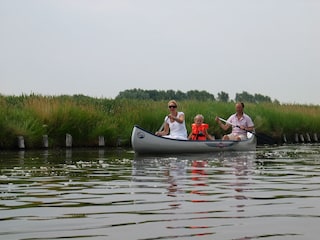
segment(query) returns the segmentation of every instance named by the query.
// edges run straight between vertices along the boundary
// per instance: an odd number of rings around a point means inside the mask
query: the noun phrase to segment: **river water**
[[[165,239],[208,239],[231,240],[264,239],[272,240],[279,239],[318,239],[320,222],[320,145],[290,145],[273,147],[259,147],[253,152],[219,153],[200,155],[150,156],[135,156],[132,151],[124,149],[71,149],[34,151],[0,152],[0,239],[10,240],[15,239],[35,240],[42,239],[116,239],[144,240]]]

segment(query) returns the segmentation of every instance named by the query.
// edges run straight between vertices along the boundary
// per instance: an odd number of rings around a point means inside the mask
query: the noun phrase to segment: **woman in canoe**
[[[168,103],[168,108],[170,112],[169,115],[166,116],[164,120],[164,127],[162,131],[159,131],[155,133],[155,135],[164,137],[169,138],[176,139],[187,140],[187,131],[185,123],[185,116],[183,112],[181,112],[177,111],[178,105],[176,101],[171,99]]]

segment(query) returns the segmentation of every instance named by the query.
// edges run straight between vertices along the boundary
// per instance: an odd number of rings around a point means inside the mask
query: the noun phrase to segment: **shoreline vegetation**
[[[66,134],[70,134],[72,138],[72,147],[98,147],[99,136],[104,136],[105,147],[130,147],[131,132],[134,125],[138,125],[151,132],[157,131],[162,124],[164,117],[168,114],[167,103],[170,99],[163,101],[126,99],[118,98],[114,99],[96,98],[80,95],[45,96],[32,94],[17,96],[6,96],[0,95],[0,150],[18,149],[18,137],[23,136],[26,149],[36,149],[43,148],[43,135],[48,136],[48,148],[61,148],[66,146]],[[296,136],[306,136],[305,134],[317,137],[320,133],[320,106],[316,105],[282,104],[272,102],[260,103],[249,103],[245,102],[245,112],[250,115],[255,124],[256,132],[273,138],[276,144],[281,144],[286,141],[293,144],[296,140]],[[188,134],[190,131],[194,116],[200,112],[205,117],[204,121],[209,124],[208,132],[218,139],[225,133],[215,122],[215,115],[226,119],[231,114],[235,112],[234,101],[223,102],[219,101],[178,100],[179,110],[184,112]]]

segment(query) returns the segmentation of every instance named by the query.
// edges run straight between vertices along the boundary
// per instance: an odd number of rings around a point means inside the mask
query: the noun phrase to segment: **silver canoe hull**
[[[233,151],[251,151],[256,149],[257,139],[253,133],[247,140],[241,141],[222,141],[221,139],[213,140],[198,141],[184,140],[178,140],[165,138],[157,136],[150,132],[138,126],[134,126],[131,137],[131,141],[132,147],[135,153],[143,154],[152,153],[156,154],[177,153],[206,153],[210,152]]]

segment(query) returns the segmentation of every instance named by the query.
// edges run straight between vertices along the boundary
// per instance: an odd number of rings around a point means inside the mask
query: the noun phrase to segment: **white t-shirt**
[[[175,139],[181,139],[186,140],[187,138],[187,130],[185,125],[185,121],[182,122],[184,123],[179,123],[176,121],[171,122],[169,118],[166,115],[165,122],[169,124],[169,127],[170,131],[169,135],[162,136],[165,137]],[[184,115],[184,113],[182,112],[178,112],[177,117],[178,118],[182,115]]]

